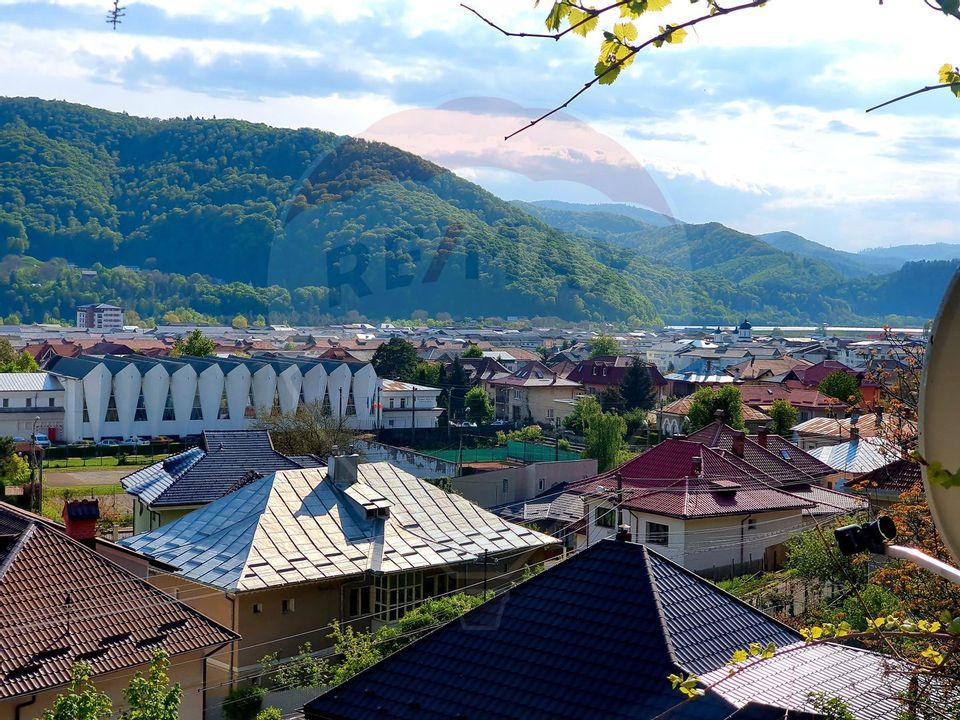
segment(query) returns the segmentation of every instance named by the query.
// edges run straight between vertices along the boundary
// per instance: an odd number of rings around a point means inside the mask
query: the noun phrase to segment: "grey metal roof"
[[[63,391],[63,386],[56,377],[47,372],[34,372],[32,373],[0,373],[0,392],[28,392],[51,391]]]
[[[360,464],[357,482],[343,489],[327,479],[326,467],[282,471],[248,484],[162,528],[125,540],[122,544],[179,568],[183,576],[230,591],[244,591],[362,574],[367,571],[385,573],[439,566],[475,559],[482,554],[532,549],[556,543],[555,539],[505,521],[458,496],[447,493],[386,463]],[[367,507],[390,507],[389,518],[368,518]]]

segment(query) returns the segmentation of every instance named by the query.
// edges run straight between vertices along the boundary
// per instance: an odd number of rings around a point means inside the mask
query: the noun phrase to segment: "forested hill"
[[[771,322],[852,322],[903,313],[894,293],[909,293],[917,273],[875,281],[889,296],[871,297],[872,277],[853,284],[825,263],[784,252],[717,224],[653,227],[633,217],[582,213],[572,218],[570,206],[535,209],[506,202],[434,164],[389,146],[310,130],[288,130],[231,120],[199,119],[150,120],[65,103],[0,98],[0,256],[0,315],[15,313],[24,321],[71,317],[78,302],[115,302],[154,319],[181,307],[224,321],[239,313],[280,322],[312,324],[343,317],[408,317],[417,310],[460,318],[536,316],[633,322],[729,322],[745,315]],[[911,313],[929,317],[936,308],[912,301]]]
[[[162,121],[136,118],[77,105],[28,99],[0,99],[0,239],[7,251],[44,260],[62,258],[81,267],[126,265],[153,272],[154,286],[179,288],[176,276],[198,273],[220,281],[247,284],[248,308],[219,296],[237,296],[236,286],[221,292],[207,282],[204,296],[187,298],[203,313],[221,317],[258,310],[292,322],[310,322],[355,311],[370,317],[405,317],[418,309],[472,316],[553,315],[573,319],[630,318],[647,323],[656,321],[655,309],[626,279],[597,262],[577,243],[474,185],[418,157],[387,146],[310,130],[285,130],[233,120],[178,119]],[[152,315],[168,301],[116,288],[116,300],[135,303],[141,315]],[[58,304],[73,303],[75,292]]]

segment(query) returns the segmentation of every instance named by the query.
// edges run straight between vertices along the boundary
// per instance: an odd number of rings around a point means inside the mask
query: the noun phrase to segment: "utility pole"
[[[414,445],[415,435],[416,416],[415,412],[416,398],[416,387],[414,383],[411,391],[411,445]]]
[[[623,522],[623,511],[622,507],[623,501],[623,493],[622,474],[618,471],[616,475],[617,485],[617,497],[618,521],[617,520],[618,531]]]
[[[488,573],[487,569],[488,561],[488,551],[484,549],[483,572],[483,597],[486,601],[487,587],[487,581]]]

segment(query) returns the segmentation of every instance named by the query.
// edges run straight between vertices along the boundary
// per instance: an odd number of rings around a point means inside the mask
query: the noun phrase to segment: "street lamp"
[[[38,460],[36,439],[41,418],[36,415],[33,425],[33,431],[31,436],[32,450],[35,465],[38,467],[39,477],[39,491],[37,501],[37,512],[42,515],[43,483],[43,464],[42,457]]]

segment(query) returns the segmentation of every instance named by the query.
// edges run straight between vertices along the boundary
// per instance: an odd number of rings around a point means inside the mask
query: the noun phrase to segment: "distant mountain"
[[[899,261],[895,258],[889,258],[842,251],[820,244],[788,231],[781,231],[759,235],[755,237],[783,251],[825,262],[848,277],[860,277],[868,275],[895,271],[903,265],[903,260]]]
[[[830,318],[835,324],[841,317],[856,322],[884,317],[923,319],[932,317],[949,280],[949,265],[922,265],[894,273],[900,266],[882,258],[870,258],[834,250],[791,233],[776,233],[759,237],[742,233],[718,223],[651,225],[617,211],[630,205],[609,204],[561,209],[564,204],[515,203],[518,207],[565,232],[585,238],[590,252],[605,264],[626,273],[666,318],[684,318],[683,322],[727,322],[738,316],[762,317],[771,322],[787,322],[787,318]]]
[[[906,262],[921,261],[926,260],[931,261],[960,259],[960,244],[936,243],[932,244],[913,244],[867,249],[860,251],[858,255],[871,260],[880,260],[901,265]]]
[[[706,324],[735,322],[745,317],[772,323],[875,322],[886,316],[930,318],[950,271],[949,265],[917,264],[894,274],[855,278],[809,249],[786,252],[765,241],[716,223],[687,224],[625,204],[509,203],[426,160],[393,147],[307,129],[289,130],[231,120],[143,119],[72,104],[31,99],[0,99],[0,314],[28,321],[71,317],[77,304],[99,301],[117,303],[156,320],[169,313],[228,321],[236,314],[274,322],[317,324],[331,320],[449,314],[456,319],[517,315],[652,325],[661,321]]]
[[[603,203],[597,204],[573,203],[551,200],[542,200],[529,203],[514,202],[524,205],[528,204],[547,209],[578,213],[593,213],[607,215],[616,215],[628,217],[642,222],[646,224],[660,227],[675,224],[681,221],[669,216],[637,206],[624,203]]]

